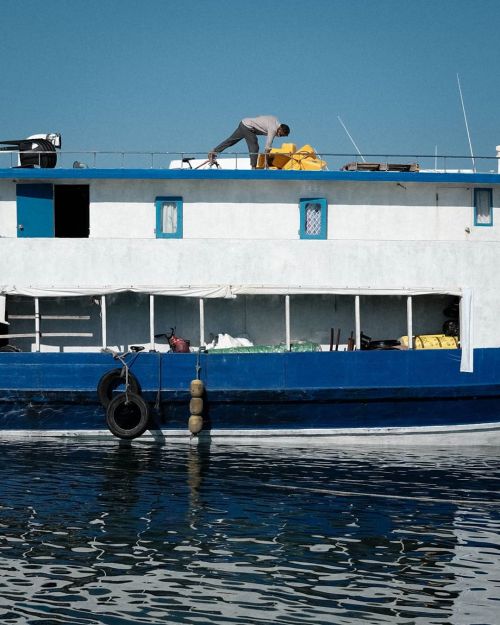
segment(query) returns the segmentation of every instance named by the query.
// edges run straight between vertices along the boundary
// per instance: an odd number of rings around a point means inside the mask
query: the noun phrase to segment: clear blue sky
[[[436,144],[440,153],[469,154],[469,149],[456,80],[459,72],[475,155],[492,155],[500,139],[500,0],[287,0],[0,0],[2,79],[0,103],[0,139],[19,139],[36,132],[61,131],[65,150],[207,151],[233,131],[241,117],[273,113],[293,128],[290,140],[297,144],[310,143],[322,152],[353,152],[352,145],[336,117],[340,116],[363,153],[433,154]]]

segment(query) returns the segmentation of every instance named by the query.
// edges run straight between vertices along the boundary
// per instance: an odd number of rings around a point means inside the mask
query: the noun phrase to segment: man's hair
[[[290,129],[288,125],[286,124],[281,124],[280,127],[279,127],[286,137],[287,136],[288,136],[290,132]]]

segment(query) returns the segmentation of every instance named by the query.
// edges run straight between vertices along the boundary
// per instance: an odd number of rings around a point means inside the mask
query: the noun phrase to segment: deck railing
[[[114,151],[89,150],[85,151],[57,151],[57,168],[69,169],[74,168],[83,169],[87,168],[112,169],[169,169],[173,160],[179,163],[179,167],[185,169],[195,168],[201,163],[207,160],[207,152],[167,152],[145,151]],[[420,154],[401,154],[381,153],[360,155],[351,153],[333,153],[317,150],[318,157],[325,161],[329,170],[342,170],[350,163],[356,163],[405,164],[418,164],[420,171],[457,172],[500,173],[500,160],[498,156],[476,156],[472,159],[470,155]],[[218,156],[222,162],[231,158],[232,166],[224,165],[224,169],[249,169],[249,152],[233,152],[227,151]],[[15,151],[11,152],[1,151],[0,156],[0,168],[13,168],[19,165],[19,152]],[[40,158],[47,153],[39,152]]]

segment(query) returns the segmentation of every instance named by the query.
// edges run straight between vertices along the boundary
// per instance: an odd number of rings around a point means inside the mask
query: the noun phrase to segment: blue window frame
[[[156,238],[183,238],[183,201],[181,197],[157,197],[155,201],[156,211]]]
[[[327,210],[328,206],[326,198],[306,198],[300,200],[300,225],[299,234],[301,239],[327,239]]]
[[[491,188],[474,188],[474,226],[493,226],[493,213],[492,190]]]

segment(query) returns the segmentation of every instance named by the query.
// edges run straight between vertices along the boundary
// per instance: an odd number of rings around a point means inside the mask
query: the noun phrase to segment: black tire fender
[[[122,368],[118,368],[109,371],[101,377],[98,383],[97,389],[98,399],[106,409],[113,397],[113,391],[122,386],[125,388],[125,383],[126,377],[125,372]],[[128,377],[129,383],[129,391],[137,395],[141,395],[141,387],[136,377],[129,371]]]
[[[148,406],[142,397],[129,391],[130,392],[117,394],[109,403],[106,413],[106,419],[107,425],[112,434],[122,439],[130,440],[141,436],[147,428],[149,423],[149,410]]]

